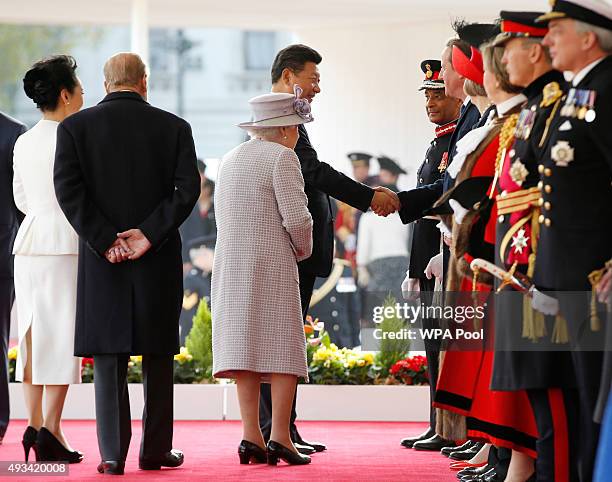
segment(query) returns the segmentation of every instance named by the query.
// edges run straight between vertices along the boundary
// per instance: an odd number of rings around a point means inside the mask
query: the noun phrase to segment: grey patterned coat
[[[281,373],[307,377],[305,340],[300,302],[297,262],[309,257],[312,250],[312,219],[308,209],[299,160],[295,152],[276,143],[259,140],[251,140],[240,145],[223,157],[218,174],[215,201],[218,233],[212,277],[213,373],[217,378],[232,378],[234,370],[247,370],[264,374]]]

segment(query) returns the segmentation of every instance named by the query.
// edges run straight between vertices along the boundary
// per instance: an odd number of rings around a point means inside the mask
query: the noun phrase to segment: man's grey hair
[[[146,74],[146,67],[140,56],[134,53],[122,52],[114,55],[108,59],[104,66],[104,74],[105,80],[109,88],[114,88],[122,86],[137,86]]]
[[[575,24],[576,32],[581,33],[593,32],[597,38],[600,47],[604,52],[608,54],[612,54],[612,30],[605,29],[605,28],[589,24],[583,21],[575,20]]]
[[[543,38],[527,37],[522,37],[523,47],[527,47],[536,44],[540,45],[542,47],[545,58],[550,65],[552,63],[552,59],[550,54],[550,50],[547,46],[543,45]]]

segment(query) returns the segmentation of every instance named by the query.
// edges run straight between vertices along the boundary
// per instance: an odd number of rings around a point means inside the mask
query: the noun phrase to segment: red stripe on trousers
[[[569,439],[566,410],[562,392],[560,389],[549,389],[548,393],[551,411],[554,435],[554,448],[555,482],[569,482]]]

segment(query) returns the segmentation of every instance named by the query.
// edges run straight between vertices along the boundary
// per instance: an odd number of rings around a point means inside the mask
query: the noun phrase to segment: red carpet
[[[238,461],[237,446],[241,437],[241,426],[239,422],[195,422],[177,421],[175,425],[174,446],[185,451],[186,462],[180,469],[165,469],[160,472],[140,471],[137,465],[138,449],[140,438],[140,423],[134,423],[131,447],[124,478],[119,480],[143,480],[185,481],[189,480],[260,481],[307,481],[402,481],[435,482],[456,481],[455,473],[450,471],[448,459],[437,453],[420,452],[400,447],[399,442],[402,437],[420,433],[426,428],[423,423],[358,422],[299,422],[300,431],[305,438],[326,442],[329,451],[313,455],[312,464],[305,466],[289,466],[282,462],[276,467],[261,465],[240,466]],[[65,434],[73,446],[86,454],[83,463],[70,466],[70,479],[81,481],[108,479],[112,476],[97,475],[96,466],[99,461],[94,421],[66,421],[63,426]],[[11,421],[4,443],[0,447],[0,461],[24,461],[20,440],[26,425],[24,421]],[[5,480],[54,481],[63,480],[57,477],[21,477],[13,476]]]

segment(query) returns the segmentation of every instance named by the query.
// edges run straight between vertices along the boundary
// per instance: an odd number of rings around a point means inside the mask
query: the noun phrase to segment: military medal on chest
[[[569,141],[557,141],[557,143],[552,147],[551,152],[551,157],[557,166],[562,167],[567,167],[569,163],[574,160],[574,148],[570,146]]]
[[[511,247],[516,255],[523,254],[523,250],[527,248],[528,244],[529,236],[526,235],[526,230],[522,227],[512,238]]]
[[[448,152],[444,152],[442,156],[441,160],[438,166],[438,170],[441,174],[442,173],[447,169],[448,165]]]
[[[584,120],[589,123],[594,121],[596,117],[596,113],[594,108],[596,96],[596,92],[591,90],[579,89],[572,88],[569,92],[565,103],[560,112],[562,116],[567,117],[575,118],[580,120]]]
[[[536,115],[536,107],[534,104],[531,108],[522,110],[518,119],[515,134],[515,138],[525,140],[529,139],[535,121]]]

